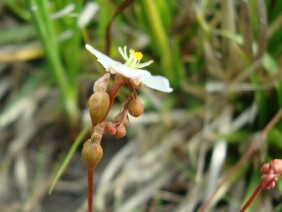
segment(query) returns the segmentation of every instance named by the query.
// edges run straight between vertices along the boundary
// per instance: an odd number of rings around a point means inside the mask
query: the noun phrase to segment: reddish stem
[[[127,84],[130,89],[131,95],[134,101],[137,97],[137,95],[135,87],[132,81],[130,79],[129,81],[128,79]]]
[[[259,193],[265,185],[265,183],[260,183],[259,185],[251,196],[245,204],[241,209],[240,212],[243,212],[248,208],[255,198]]]
[[[262,131],[259,135],[259,136],[256,140],[244,154],[240,160],[231,168],[223,178],[223,179],[219,184],[216,189],[213,193],[198,211],[203,212],[207,211],[217,194],[220,190],[220,189],[224,184],[224,182],[242,166],[251,156],[254,153],[264,140],[269,131],[274,127],[281,118],[282,116],[282,109],[280,109],[277,113],[271,120],[267,125]]]
[[[115,127],[117,127],[125,121],[128,113],[128,109],[129,105],[133,99],[132,95],[130,96],[129,96],[125,104],[124,105],[123,109],[122,110],[122,117],[120,121],[114,124]]]
[[[88,212],[92,212],[93,210],[93,195],[94,195],[93,191],[93,187],[94,173],[94,167],[88,167]]]
[[[111,90],[109,92],[110,104],[108,109],[105,115],[101,121],[101,123],[107,118],[108,114],[113,103],[116,95],[118,91],[128,80],[128,78],[126,78],[121,75],[117,74],[115,77],[115,79],[112,86]]]

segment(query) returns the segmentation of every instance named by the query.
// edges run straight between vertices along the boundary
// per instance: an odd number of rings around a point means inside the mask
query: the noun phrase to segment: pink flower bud
[[[126,129],[124,125],[122,124],[118,126],[116,130],[116,134],[115,135],[117,139],[119,139],[125,136],[126,134]]]
[[[274,188],[276,183],[276,181],[274,180],[272,180],[268,182],[264,187],[264,189],[269,190]]]
[[[105,127],[105,130],[111,135],[115,135],[116,133],[116,129],[113,123],[112,122],[108,122]]]
[[[137,98],[134,100],[133,99],[129,105],[129,108],[128,109],[130,114],[134,117],[138,117],[143,114],[144,110],[144,107],[141,101]]]
[[[267,163],[263,164],[263,166],[261,168],[261,173],[264,174],[268,174],[269,172],[269,163]]]
[[[89,139],[83,144],[82,155],[82,157],[85,164],[89,167],[95,167],[100,161],[103,156],[103,150],[100,144],[92,141],[93,140]]]
[[[277,174],[282,175],[282,160],[280,159],[275,159],[271,161],[270,164],[270,169],[272,169],[276,175]]]
[[[95,126],[102,121],[108,110],[110,104],[110,100],[109,96],[107,92],[99,91],[98,91],[91,95],[91,96],[88,101],[88,104],[90,116],[92,121],[92,125]]]

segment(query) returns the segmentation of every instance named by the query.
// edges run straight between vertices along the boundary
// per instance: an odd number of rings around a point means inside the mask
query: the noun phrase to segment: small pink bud
[[[282,160],[278,159],[275,159],[271,161],[270,164],[270,170],[271,168],[274,172],[275,173],[281,175],[282,173]]]
[[[273,180],[271,181],[265,185],[264,189],[269,190],[274,188],[276,183],[276,182],[277,181]]]
[[[105,130],[111,135],[115,135],[117,130],[116,129],[113,123],[112,122],[108,122],[105,127]]]
[[[82,153],[82,157],[85,164],[89,167],[94,167],[99,163],[103,156],[103,150],[100,144],[92,141],[91,139],[88,139],[83,145]]]
[[[95,126],[102,121],[108,110],[110,104],[110,100],[109,96],[107,92],[99,91],[93,93],[88,101],[88,105],[90,116],[92,121],[92,125]]]
[[[268,174],[269,172],[269,163],[267,163],[263,164],[263,166],[261,168],[261,173],[264,174]]]
[[[115,135],[117,139],[119,139],[125,136],[126,134],[126,129],[124,125],[122,124],[118,126],[116,130],[116,134]]]
[[[129,108],[128,109],[130,114],[134,117],[138,117],[143,114],[144,110],[144,107],[141,101],[137,98],[134,100],[133,99],[129,105]]]

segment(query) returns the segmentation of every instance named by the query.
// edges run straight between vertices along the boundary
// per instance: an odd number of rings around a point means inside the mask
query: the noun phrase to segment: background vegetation
[[[89,43],[116,59],[121,59],[116,48],[124,45],[144,52],[145,60],[153,59],[154,63],[149,68],[152,73],[168,77],[175,91],[169,95],[144,88],[138,93],[145,105],[145,113],[138,119],[131,118],[127,138],[121,141],[106,135],[102,142],[106,154],[97,168],[95,179],[95,211],[194,211],[207,205],[217,211],[237,211],[255,189],[260,179],[260,167],[262,163],[282,156],[281,136],[281,121],[271,129],[265,140],[256,137],[282,106],[281,66],[282,62],[282,1],[276,0],[213,0],[209,1],[203,0],[137,0],[133,1],[109,0],[84,1],[58,0],[2,0],[0,6],[0,211],[86,211],[87,183],[86,169],[82,162],[80,153],[81,145],[74,152],[68,166],[51,195],[47,194],[56,173],[72,145],[83,141],[90,123],[86,107],[86,103],[92,89],[93,82],[103,73],[103,69],[85,49],[84,44]],[[281,211],[282,180],[275,189],[262,193],[253,204],[251,210],[262,211]],[[238,169],[234,169],[230,176],[223,178],[252,146],[257,141],[259,146]],[[80,16],[87,7],[90,18],[89,22],[82,24]],[[118,98],[122,101],[128,91],[124,89]],[[120,108],[118,100],[115,108]]]

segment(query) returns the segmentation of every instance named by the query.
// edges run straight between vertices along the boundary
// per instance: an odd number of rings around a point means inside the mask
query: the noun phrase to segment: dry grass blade
[[[206,194],[206,199],[210,196],[215,189],[216,188],[216,184],[220,175],[221,171],[221,170],[226,159],[227,151],[227,144],[225,139],[221,139],[216,141],[215,140],[215,144],[213,148],[212,153],[210,165],[209,170],[210,168],[208,183],[207,181]],[[219,118],[219,129],[218,128],[219,133],[230,133],[230,123],[233,115],[232,108],[227,106],[228,107],[224,108],[222,113]]]
[[[150,139],[150,145],[155,144],[148,149],[149,150],[141,153],[138,147],[140,142],[144,142],[144,145],[148,139],[143,141],[142,140],[138,141],[137,140],[133,141],[128,145],[113,158],[112,161],[101,177],[101,181],[96,193],[96,205],[98,210],[105,210],[106,206],[107,196],[113,196],[116,207],[123,211],[132,209],[138,207],[152,197],[152,195],[156,189],[167,183],[173,173],[166,173],[165,179],[161,173],[164,173],[166,169],[167,158],[169,153],[174,146],[184,142],[184,138],[187,133],[180,130],[175,130],[157,141]],[[137,186],[139,191],[128,199],[124,192],[126,191],[136,184],[136,183],[149,186]]]
[[[247,1],[242,1],[242,3],[240,5],[240,17],[239,15],[240,22],[242,26],[242,34],[243,38],[244,46],[245,51],[250,61],[252,61],[253,57],[253,46],[252,48],[253,40],[253,34],[251,24],[251,17],[250,13],[249,2]]]
[[[258,43],[258,58],[263,56],[266,50],[267,38],[267,16],[266,11],[265,4],[264,0],[257,0],[258,17],[259,23]]]

